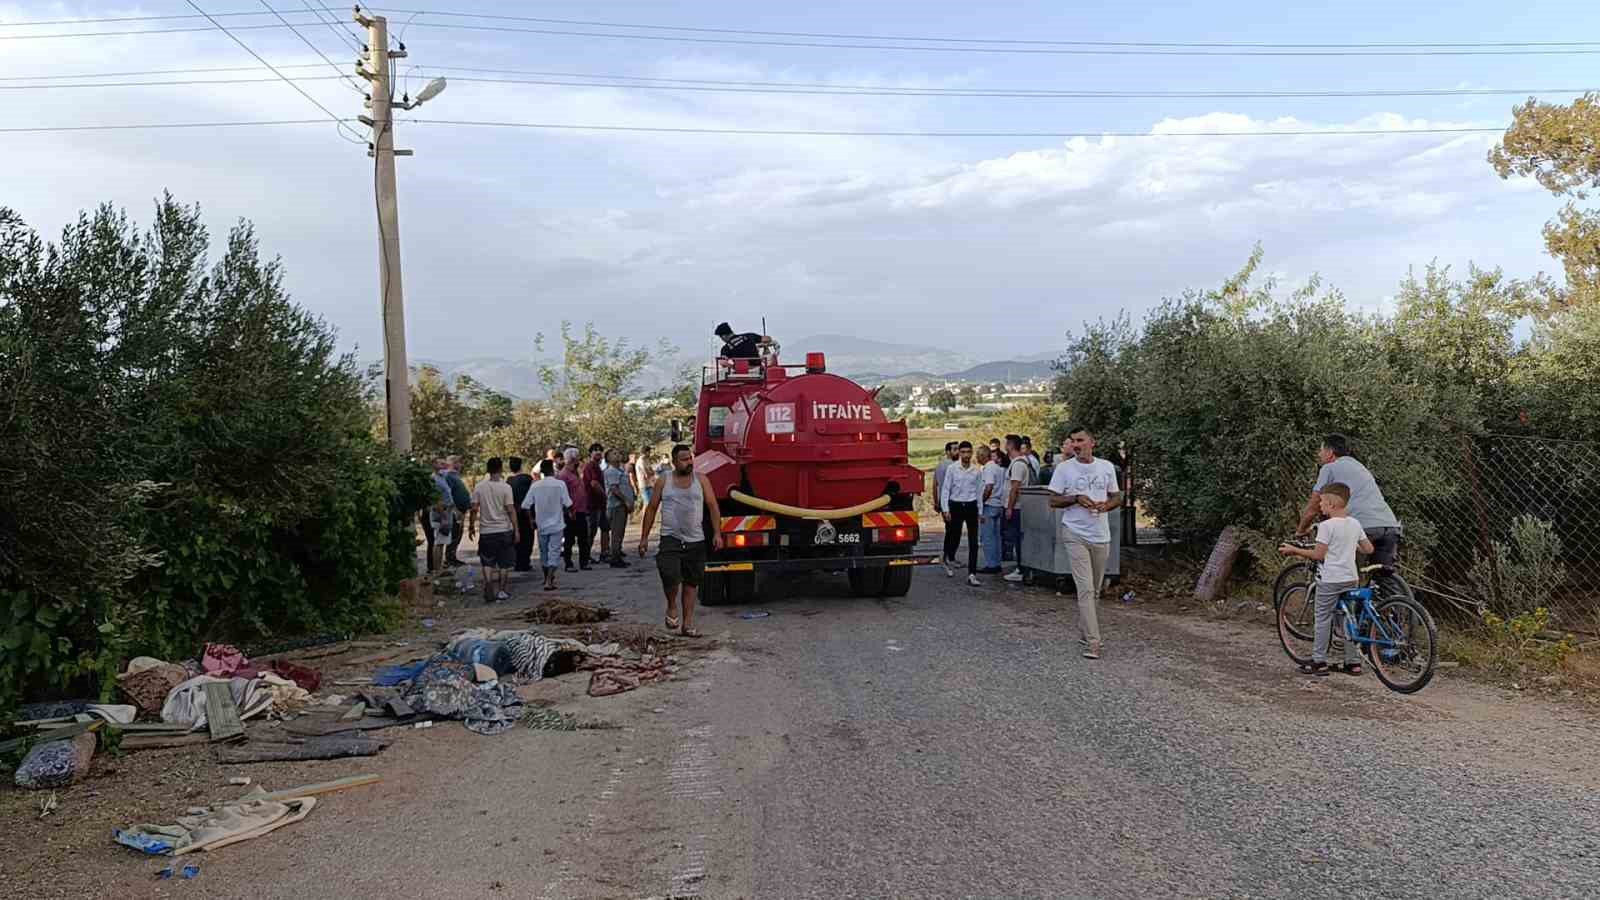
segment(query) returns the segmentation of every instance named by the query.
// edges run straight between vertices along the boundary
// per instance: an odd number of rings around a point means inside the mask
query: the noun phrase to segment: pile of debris
[[[609,609],[568,601],[551,601],[532,611],[529,617],[600,638],[593,640],[548,635],[532,630],[469,629],[432,648],[410,646],[343,662],[346,666],[432,652],[430,656],[381,669],[373,676],[334,684],[354,686],[351,694],[318,693],[326,682],[321,672],[302,664],[311,659],[327,660],[366,642],[341,641],[338,648],[308,648],[290,658],[252,660],[230,644],[206,644],[198,659],[176,663],[148,657],[134,658],[116,680],[126,704],[112,705],[79,701],[25,706],[19,726],[30,733],[0,744],[0,754],[28,750],[14,777],[19,786],[38,789],[66,786],[85,774],[102,735],[117,732],[124,751],[214,744],[214,758],[226,764],[376,755],[388,745],[375,731],[405,725],[424,727],[437,720],[456,720],[475,733],[491,735],[508,731],[526,715],[516,686],[575,671],[589,672],[589,696],[610,696],[671,677],[677,665],[646,632],[617,628],[619,640],[610,638]]]

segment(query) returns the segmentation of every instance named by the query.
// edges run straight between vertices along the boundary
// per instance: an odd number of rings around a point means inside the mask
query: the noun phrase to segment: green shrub
[[[412,522],[427,497],[427,470],[396,457],[369,437],[361,383],[350,358],[337,355],[331,328],[287,298],[279,264],[261,260],[249,225],[236,226],[217,265],[206,266],[208,239],[197,210],[166,198],[147,233],[136,232],[123,214],[106,207],[66,228],[58,244],[46,244],[10,211],[0,210],[0,447],[0,607],[0,709],[24,696],[105,693],[121,660],[135,653],[182,659],[197,654],[203,641],[369,628],[391,618],[382,601],[413,570]]]
[[[1562,541],[1555,531],[1552,523],[1531,515],[1520,515],[1513,523],[1509,542],[1492,541],[1490,554],[1478,554],[1468,574],[1479,598],[1500,614],[1518,616],[1537,609],[1542,615],[1553,597],[1566,581],[1567,572],[1562,560]]]

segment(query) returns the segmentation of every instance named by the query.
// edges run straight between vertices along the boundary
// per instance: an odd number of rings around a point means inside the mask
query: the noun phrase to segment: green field
[[[976,446],[981,442],[985,444],[992,435],[982,430],[985,426],[976,423],[973,430],[953,431],[945,431],[941,429],[916,429],[911,431],[909,437],[909,456],[911,464],[925,471],[930,471],[936,466],[947,441],[969,440]]]

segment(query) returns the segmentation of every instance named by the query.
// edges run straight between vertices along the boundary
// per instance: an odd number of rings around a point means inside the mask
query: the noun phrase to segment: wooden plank
[[[378,783],[382,780],[378,774],[363,774],[320,783],[314,783],[294,788],[259,795],[249,794],[238,799],[280,801],[301,797],[314,797],[355,787]]]
[[[235,740],[244,737],[244,728],[239,716],[238,710],[232,698],[231,684],[225,682],[209,682],[203,685],[206,699],[206,712],[211,741]]]
[[[0,742],[0,753],[7,753],[19,748],[30,738],[37,737],[43,742],[50,742],[70,739],[79,734],[95,731],[104,724],[103,720],[96,718],[88,722],[73,722],[46,732],[40,732],[33,735],[28,735]]]
[[[120,747],[126,751],[173,748],[210,743],[212,739],[207,733],[173,734],[148,733],[150,734],[130,734],[123,737]]]

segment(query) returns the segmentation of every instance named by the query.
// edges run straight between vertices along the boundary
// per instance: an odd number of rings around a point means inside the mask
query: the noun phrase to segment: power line
[[[1324,130],[1208,131],[1163,132],[1153,131],[920,131],[825,130],[712,128],[495,121],[408,118],[397,121],[424,125],[577,131],[753,136],[972,138],[1157,138],[1256,137],[1370,137],[1385,136],[1502,133],[1507,126]],[[323,119],[109,124],[68,126],[0,127],[0,132],[12,134],[99,131],[219,128],[321,124]],[[342,118],[341,123],[355,121]]]
[[[559,25],[681,32],[689,33],[801,38],[844,41],[885,41],[1038,46],[1132,48],[1284,49],[1400,49],[1589,47],[1600,45],[1600,41],[1526,41],[1352,42],[1348,43],[1141,41],[979,38],[765,30],[570,19],[391,7],[368,7],[374,11],[401,15],[446,17]],[[46,20],[0,23],[0,27],[14,27],[182,20],[202,17],[194,14],[153,15]],[[216,18],[262,16],[256,11],[213,13]],[[318,4],[331,15],[324,2]]]
[[[248,84],[278,84],[281,79],[273,77],[256,78],[187,79],[183,80],[106,82],[84,82],[35,85],[0,85],[0,91],[46,90],[63,89],[174,86]],[[346,76],[338,75],[296,76],[290,80],[297,82],[310,81],[334,81],[343,80]]]
[[[1588,93],[1594,88],[1361,90],[1341,91],[1128,91],[881,88],[845,85],[813,88],[807,86],[781,87],[655,84],[453,76],[451,82],[612,89],[644,89],[670,91],[880,97],[973,98],[1055,100],[1078,99],[1285,99],[1469,96],[1529,96]],[[48,90],[82,88],[112,88],[277,83],[281,79],[269,77],[57,83],[45,84],[0,84],[0,91]],[[296,75],[289,79],[296,82],[347,80],[348,75]],[[431,69],[457,69],[461,67],[427,66]]]
[[[1508,127],[1451,127],[1396,129],[1247,131],[1197,132],[1061,131],[903,131],[759,129],[605,125],[408,118],[407,123],[436,125],[585,131],[767,136],[995,138],[1196,137],[1327,136],[1369,136],[1413,134],[1501,133]]]
[[[134,70],[130,71],[22,76],[0,76],[0,81],[33,81],[96,78],[131,77],[153,75],[195,74],[260,71],[261,65],[242,66]],[[303,64],[281,64],[276,67],[281,70],[308,68],[320,68],[322,63],[305,63]]]
[[[1526,96],[1588,93],[1598,88],[1462,88],[1416,89],[1156,91],[1019,88],[927,88],[878,85],[696,79],[436,65],[428,65],[429,70],[547,76],[542,79],[453,76],[452,81],[462,83],[523,84],[546,86],[790,94],[929,97],[1048,99],[1285,99],[1467,96]],[[278,78],[220,78],[168,80],[0,85],[0,90],[41,90],[86,87],[131,87],[180,85],[274,83]],[[172,69],[38,76],[0,76],[0,82],[129,77],[152,75],[204,74],[260,71],[257,66]],[[349,77],[342,75],[292,75],[291,81],[323,81]],[[279,65],[277,69],[320,68],[320,64]],[[570,79],[611,79],[616,81],[579,81]]]
[[[1120,45],[1106,43],[1089,46],[1021,46],[1015,43],[980,46],[949,44],[926,45],[867,43],[793,39],[772,39],[582,31],[565,29],[459,24],[419,21],[413,26],[453,30],[705,44],[890,51],[1107,56],[1263,57],[1472,56],[1514,56],[1583,55],[1600,54],[1600,42],[1545,43],[1457,45],[1437,44],[1386,47],[1362,45],[1333,49],[1308,49],[1290,45],[1219,45],[1215,47],[1154,42]],[[212,30],[204,27],[178,27],[124,31],[72,32],[29,35],[0,35],[0,40],[67,38],[190,33]],[[236,30],[283,28],[283,24],[235,25]]]
[[[208,14],[193,0],[185,0],[189,5],[212,23],[215,28],[221,31],[264,66],[270,70],[298,93],[304,97],[336,123],[342,137],[346,131],[351,137],[345,138],[351,142],[365,145],[366,141],[356,132],[346,124],[346,120],[334,113],[295,83],[215,19]]]
[[[1497,47],[1576,47],[1597,45],[1600,41],[1467,42],[1371,42],[1349,43],[1203,42],[1104,41],[1084,40],[961,38],[954,37],[779,31],[651,24],[425,10],[373,7],[378,11],[406,14],[578,26],[670,31],[694,33],[819,39],[846,41],[894,41],[978,44],[1080,47],[1168,48],[1343,49],[1385,48],[1394,49]]]
[[[0,127],[0,133],[22,134],[37,133],[68,133],[72,132],[192,129],[325,124],[326,119],[311,119],[185,122],[81,125],[74,126],[22,127]]]
[[[362,52],[362,45],[359,38],[352,35],[347,26],[341,29],[338,16],[324,4],[320,3],[314,8],[309,0],[302,0],[302,4],[316,17],[319,22],[323,22],[340,38],[342,43],[354,50],[358,55]],[[326,12],[329,18],[325,22],[321,12]]]
[[[355,81],[354,77],[343,70],[326,55],[323,51],[292,25],[265,0],[258,0],[262,5],[287,27],[309,48],[314,52],[336,72],[339,77],[343,78],[356,93],[365,96],[365,92],[360,84]],[[317,20],[322,21],[320,15]]]

